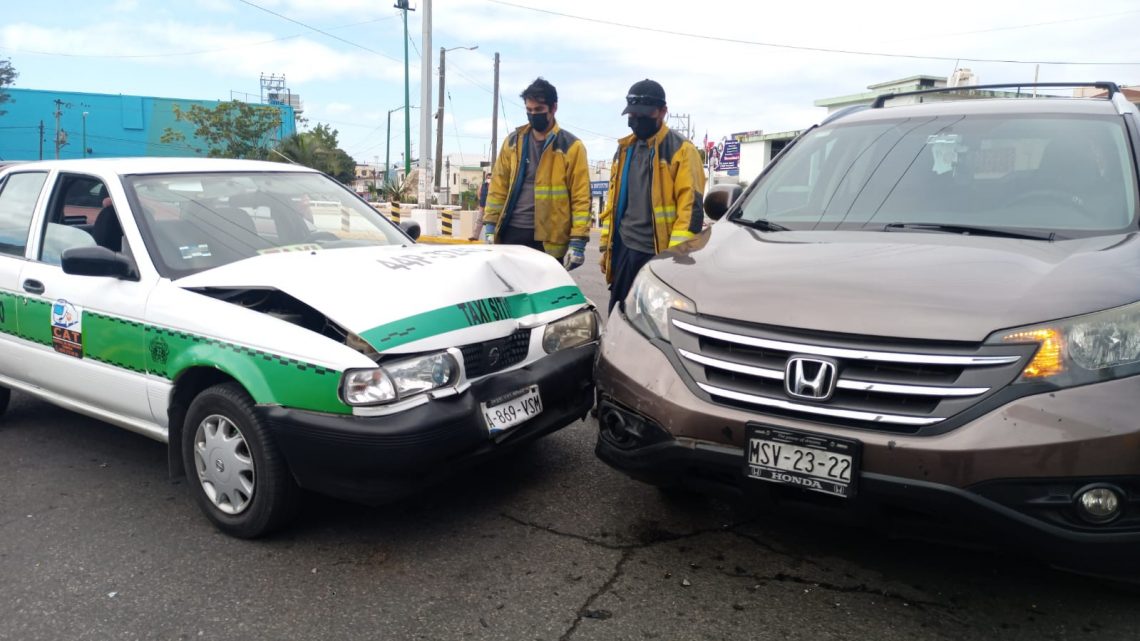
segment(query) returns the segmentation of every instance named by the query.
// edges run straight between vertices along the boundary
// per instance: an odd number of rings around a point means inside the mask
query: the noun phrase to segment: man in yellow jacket
[[[628,123],[634,134],[619,140],[612,167],[607,203],[600,216],[601,232],[602,269],[611,290],[610,311],[626,297],[639,270],[657,253],[692,238],[703,226],[703,192],[705,176],[697,149],[691,142],[664,125],[667,108],[664,89],[658,82],[647,79],[633,84],[626,97],[627,106],[622,113],[629,115]]]
[[[486,243],[526,245],[561,260],[569,271],[582,264],[591,226],[591,197],[589,171],[585,147],[579,139],[559,127],[554,118],[557,107],[557,93],[555,87],[541,77],[520,94],[525,103],[528,122],[507,136],[494,167],[483,218],[483,235]]]

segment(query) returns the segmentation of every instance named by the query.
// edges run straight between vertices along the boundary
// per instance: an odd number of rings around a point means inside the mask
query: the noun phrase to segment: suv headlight
[[[670,308],[696,313],[695,304],[669,287],[652,273],[651,269],[647,266],[640,270],[625,301],[625,312],[632,325],[648,338],[661,338],[668,341],[668,312]]]
[[[1140,302],[1125,306],[1054,322],[999,332],[989,342],[1006,344],[1033,343],[1039,346],[1030,362],[1024,369],[1018,382],[1050,382],[1060,386],[1077,385],[1140,373]]]
[[[376,368],[350,370],[345,373],[342,384],[342,397],[348,405],[375,405],[403,399],[417,394],[452,385],[458,380],[460,368],[455,358],[447,352],[440,352],[388,363]]]
[[[598,322],[596,312],[592,309],[583,309],[569,316],[549,323],[544,332],[542,345],[547,354],[582,345],[597,340],[598,336]]]

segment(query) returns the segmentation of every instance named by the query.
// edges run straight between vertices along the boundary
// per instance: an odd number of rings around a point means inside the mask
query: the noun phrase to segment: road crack
[[[625,548],[615,566],[613,571],[607,581],[595,591],[589,595],[583,604],[577,611],[576,616],[570,627],[559,637],[559,641],[568,641],[574,634],[584,619],[592,615],[591,607],[596,600],[611,590],[616,583],[624,574],[624,567],[633,555],[634,548]]]
[[[592,536],[563,531],[554,527],[533,522],[505,513],[500,513],[501,517],[518,525],[548,533],[557,536],[571,539],[609,550],[619,551],[645,549],[656,545],[684,540],[708,534],[719,533],[734,533],[733,529],[750,523],[752,519],[736,523],[725,524],[717,527],[703,528],[686,532],[673,532],[649,525],[642,526],[638,537],[643,540],[633,543],[612,543],[600,540]],[[775,553],[790,556],[769,546],[764,546]]]

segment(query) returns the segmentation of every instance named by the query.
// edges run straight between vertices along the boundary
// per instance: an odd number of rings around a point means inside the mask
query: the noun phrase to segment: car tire
[[[0,386],[0,416],[2,416],[6,411],[9,405],[11,393],[10,389],[6,387]]]
[[[190,405],[182,431],[181,448],[191,493],[202,511],[223,532],[239,538],[257,538],[280,528],[295,515],[299,500],[299,491],[280,452],[266,427],[254,412],[254,402],[236,382],[213,386],[199,393]]]

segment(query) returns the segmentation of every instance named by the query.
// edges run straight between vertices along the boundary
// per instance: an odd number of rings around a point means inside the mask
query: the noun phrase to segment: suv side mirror
[[[400,226],[403,231],[410,236],[413,240],[417,240],[420,236],[421,232],[421,227],[416,221],[410,220],[400,221]]]
[[[730,207],[739,197],[743,191],[741,185],[714,185],[705,197],[703,204],[704,213],[713,220],[718,220],[723,217]]]
[[[110,277],[124,279],[137,279],[137,272],[134,262],[126,256],[101,246],[70,247],[61,253],[61,266],[64,272],[72,275]]]

